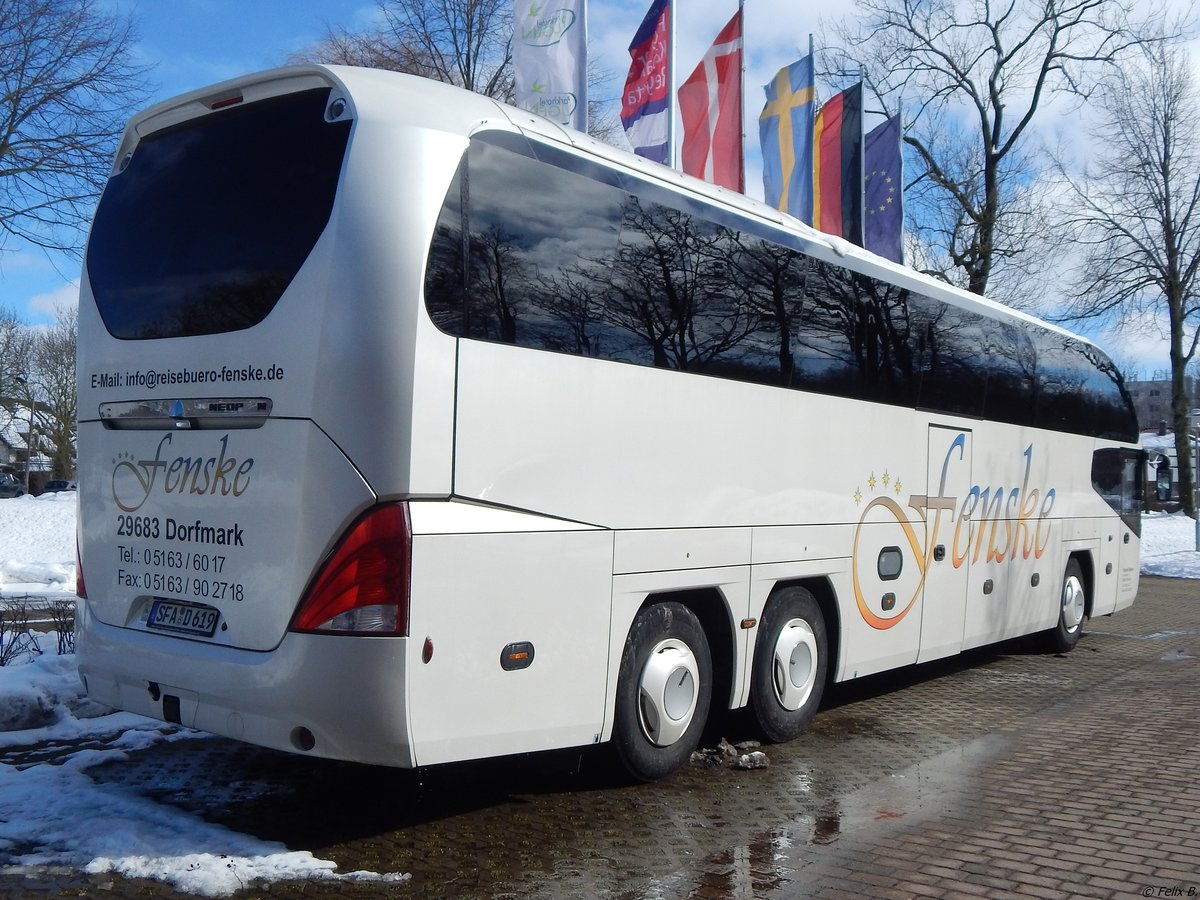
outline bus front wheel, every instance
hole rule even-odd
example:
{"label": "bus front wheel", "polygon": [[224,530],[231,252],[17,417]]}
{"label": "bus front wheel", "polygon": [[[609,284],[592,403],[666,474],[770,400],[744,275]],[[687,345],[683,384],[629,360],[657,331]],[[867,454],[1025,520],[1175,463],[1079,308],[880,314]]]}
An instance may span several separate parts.
{"label": "bus front wheel", "polygon": [[1081,567],[1076,559],[1069,559],[1065,571],[1059,600],[1059,614],[1056,626],[1046,633],[1047,643],[1053,652],[1065,653],[1074,648],[1080,639],[1086,614],[1086,591]]}
{"label": "bus front wheel", "polygon": [[618,759],[627,772],[636,779],[649,782],[664,777],[683,765],[697,746],[708,715],[712,688],[712,662],[707,640],[697,617],[686,606],[674,601],[652,604],[639,612],[628,635],[622,657],[617,686],[613,740]]}
{"label": "bus front wheel", "polygon": [[826,678],[828,664],[826,628],[819,605],[811,593],[803,587],[789,587],[776,591],[769,599],[760,621],[752,670],[750,705],[757,724],[765,737],[774,742],[783,742],[795,738],[806,729],[820,702]]}

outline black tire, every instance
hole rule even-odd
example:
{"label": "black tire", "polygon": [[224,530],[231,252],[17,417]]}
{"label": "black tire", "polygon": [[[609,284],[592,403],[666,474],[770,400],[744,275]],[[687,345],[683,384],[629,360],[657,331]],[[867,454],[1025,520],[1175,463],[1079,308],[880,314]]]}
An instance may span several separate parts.
{"label": "black tire", "polygon": [[648,782],[667,776],[687,762],[700,740],[708,714],[712,688],[712,665],[708,642],[697,617],[684,605],[674,601],[650,605],[637,614],[626,641],[619,672],[615,706],[613,743],[619,763],[635,779]]}
{"label": "black tire", "polygon": [[763,735],[772,742],[784,742],[799,736],[807,727],[821,702],[828,669],[828,642],[824,619],[817,601],[809,591],[799,586],[779,589],[769,598],[760,621],[751,676],[750,709]]}
{"label": "black tire", "polygon": [[1050,652],[1065,653],[1074,648],[1082,635],[1087,603],[1086,588],[1081,567],[1077,560],[1073,558],[1067,562],[1059,595],[1058,612],[1058,620],[1056,626],[1045,633],[1046,643]]}

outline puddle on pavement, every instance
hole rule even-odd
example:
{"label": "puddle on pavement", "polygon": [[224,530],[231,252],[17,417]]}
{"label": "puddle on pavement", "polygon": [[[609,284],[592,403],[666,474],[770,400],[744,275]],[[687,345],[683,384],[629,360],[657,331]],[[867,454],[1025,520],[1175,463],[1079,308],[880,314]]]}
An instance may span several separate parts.
{"label": "puddle on pavement", "polygon": [[1190,648],[1181,648],[1169,651],[1160,657],[1161,660],[1171,662],[1198,658],[1191,652]]}
{"label": "puddle on pavement", "polygon": [[843,738],[875,733],[880,730],[878,720],[870,717],[856,715],[840,712],[815,717],[809,727],[809,733],[832,738]]}
{"label": "puddle on pavement", "polygon": [[88,770],[96,781],[120,786],[236,830],[335,860],[341,870],[409,871],[405,898],[476,895],[538,897],[618,896],[636,886],[637,896],[669,896],[746,897],[789,883],[812,855],[866,829],[897,826],[946,807],[992,751],[984,740],[933,756],[946,739],[926,732],[897,731],[849,705],[818,714],[804,740],[765,748],[772,767],[750,772],[689,766],[667,780],[647,785],[621,785],[594,752],[546,754],[417,771],[374,768],[299,757],[214,738],[160,744]]}
{"label": "puddle on pavement", "polygon": [[668,895],[702,896],[710,900],[722,900],[752,896],[803,880],[803,869],[820,851],[815,848],[835,845],[840,840],[853,838],[863,845],[882,839],[873,833],[916,824],[928,816],[937,816],[958,805],[964,793],[971,791],[975,775],[1006,748],[1008,740],[999,735],[985,737],[915,764],[899,772],[842,794],[833,786],[815,812],[798,816],[788,828],[763,831],[741,845],[710,856],[694,867],[698,874],[672,877]]}

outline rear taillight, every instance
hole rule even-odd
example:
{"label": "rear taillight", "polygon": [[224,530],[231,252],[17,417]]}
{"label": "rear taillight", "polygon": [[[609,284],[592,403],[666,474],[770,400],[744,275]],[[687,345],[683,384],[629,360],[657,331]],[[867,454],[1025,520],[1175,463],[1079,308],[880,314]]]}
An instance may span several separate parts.
{"label": "rear taillight", "polygon": [[302,600],[291,626],[292,631],[328,633],[407,635],[408,629],[411,532],[407,504],[397,503],[374,507],[347,530],[331,556],[321,568]]}
{"label": "rear taillight", "polygon": [[87,598],[84,574],[81,561],[81,556],[77,539],[76,556],[76,581],[75,590],[77,597],[83,599]]}

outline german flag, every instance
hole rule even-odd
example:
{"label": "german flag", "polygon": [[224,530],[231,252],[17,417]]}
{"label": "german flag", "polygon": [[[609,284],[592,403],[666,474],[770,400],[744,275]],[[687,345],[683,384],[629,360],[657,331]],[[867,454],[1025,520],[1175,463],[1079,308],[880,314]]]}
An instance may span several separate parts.
{"label": "german flag", "polygon": [[814,227],[862,246],[862,87],[859,83],[830,98],[817,113],[814,126]]}

